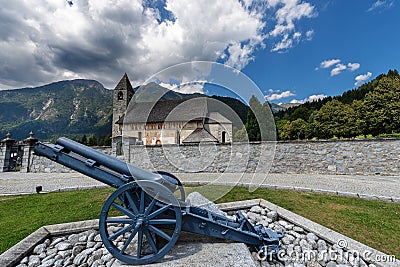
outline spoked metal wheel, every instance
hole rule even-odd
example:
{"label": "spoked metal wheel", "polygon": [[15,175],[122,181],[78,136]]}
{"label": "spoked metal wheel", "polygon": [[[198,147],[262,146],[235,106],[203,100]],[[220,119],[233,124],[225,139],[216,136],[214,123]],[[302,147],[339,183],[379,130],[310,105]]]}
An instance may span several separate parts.
{"label": "spoked metal wheel", "polygon": [[172,191],[177,192],[179,189],[179,199],[183,201],[185,201],[185,192],[183,186],[183,185],[179,179],[171,173],[163,171],[155,171],[155,173],[161,174],[166,181],[167,181],[171,184],[176,186],[175,187]]}
{"label": "spoked metal wheel", "polygon": [[130,183],[123,186],[118,189],[108,198],[101,211],[99,226],[102,239],[105,246],[112,255],[123,262],[134,265],[151,263],[163,257],[175,244],[179,236],[182,223],[182,214],[177,200],[171,191],[161,184],[151,181],[140,181],[140,186],[135,182]]}

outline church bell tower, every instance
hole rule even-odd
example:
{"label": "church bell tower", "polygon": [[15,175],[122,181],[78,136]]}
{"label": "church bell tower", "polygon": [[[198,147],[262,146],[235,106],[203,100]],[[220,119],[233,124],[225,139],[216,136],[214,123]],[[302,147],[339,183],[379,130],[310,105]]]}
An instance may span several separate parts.
{"label": "church bell tower", "polygon": [[125,113],[129,103],[135,93],[133,89],[129,79],[126,73],[125,73],[122,78],[117,85],[114,90],[113,103],[113,107],[112,130],[112,138],[121,137],[122,133],[120,128],[122,125],[116,123],[123,117]]}

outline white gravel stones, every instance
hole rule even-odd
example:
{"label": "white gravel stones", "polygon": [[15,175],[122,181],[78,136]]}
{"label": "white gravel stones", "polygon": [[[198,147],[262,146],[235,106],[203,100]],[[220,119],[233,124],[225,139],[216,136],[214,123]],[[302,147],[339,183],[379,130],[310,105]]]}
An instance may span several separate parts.
{"label": "white gravel stones", "polygon": [[[264,224],[264,219],[269,219],[271,222],[268,227],[275,231],[284,230],[286,235],[280,241],[280,249],[279,254],[265,260],[259,258],[256,252],[252,254],[254,258],[258,263],[260,267],[268,266],[269,267],[279,267],[283,266],[298,267],[358,267],[360,266],[373,267],[373,265],[369,265],[358,257],[354,257],[351,253],[345,251],[337,245],[331,245],[313,233],[307,232],[301,227],[293,224],[279,217],[275,211],[268,211],[259,206],[255,206],[250,209],[242,212],[253,224]],[[262,215],[261,211],[264,211],[266,215]]]}
{"label": "white gravel stones", "polygon": [[73,248],[73,245],[71,243],[67,242],[62,242],[58,243],[55,247],[56,248],[60,251],[68,250]]}
{"label": "white gravel stones", "polygon": [[[247,210],[240,210],[243,214],[252,224],[261,224],[275,231],[283,230],[286,234],[280,241],[280,249],[279,254],[265,260],[260,259],[255,251],[252,254],[255,261],[260,267],[280,267],[284,266],[293,267],[374,267],[374,265],[365,263],[362,259],[355,257],[347,251],[343,250],[340,246],[330,244],[313,233],[307,232],[301,226],[293,224],[279,217],[275,211],[269,210],[257,205]],[[98,231],[94,230],[90,230],[84,232],[62,237],[56,237],[49,239],[33,248],[32,254],[22,259],[20,263],[17,267],[65,267],[69,266],[80,267],[112,267],[116,259],[105,249]],[[235,218],[234,211],[229,211],[227,217]],[[109,229],[115,232],[122,228],[114,226]]]}
{"label": "white gravel stones", "polygon": [[60,267],[71,266],[102,267],[113,264],[114,259],[110,253],[103,246],[99,233],[94,230],[90,230],[78,234],[74,234],[64,237],[53,238],[53,240],[48,239],[34,248],[31,255],[22,259],[18,267]]}
{"label": "white gravel stones", "polygon": [[261,214],[261,213],[264,209],[262,207],[258,206],[253,206],[250,210],[250,212],[257,213]]}
{"label": "white gravel stones", "polygon": [[267,213],[266,216],[272,220],[275,221],[278,219],[278,213],[275,211],[271,211]]}
{"label": "white gravel stones", "polygon": [[39,254],[43,252],[43,250],[44,252],[47,246],[46,244],[40,244],[36,246],[33,251],[34,254]]}

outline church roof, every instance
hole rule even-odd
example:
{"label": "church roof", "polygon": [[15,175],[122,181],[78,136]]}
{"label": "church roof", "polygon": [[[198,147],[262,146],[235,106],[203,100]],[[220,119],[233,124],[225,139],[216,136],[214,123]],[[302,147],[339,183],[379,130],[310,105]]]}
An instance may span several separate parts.
{"label": "church roof", "polygon": [[205,118],[205,123],[210,124],[217,124],[228,123],[228,124],[232,123],[231,121],[218,112],[210,112],[207,116],[206,120]]}
{"label": "church roof", "polygon": [[143,123],[172,122],[186,122],[194,120],[203,120],[207,114],[207,99],[202,97],[200,98],[172,100],[163,100],[155,102],[146,102],[132,103],[130,104],[123,120],[119,120],[118,123],[123,123],[127,124],[134,123]]}
{"label": "church roof", "polygon": [[218,140],[206,130],[203,128],[198,128],[195,130],[188,136],[182,141],[185,144],[198,143],[203,142],[218,143]]}

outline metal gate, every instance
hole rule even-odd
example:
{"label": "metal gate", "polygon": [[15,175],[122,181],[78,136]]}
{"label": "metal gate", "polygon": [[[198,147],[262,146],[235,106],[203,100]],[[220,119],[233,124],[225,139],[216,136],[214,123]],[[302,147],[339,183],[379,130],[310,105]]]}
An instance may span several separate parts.
{"label": "metal gate", "polygon": [[14,144],[11,148],[10,158],[9,165],[9,171],[18,171],[20,170],[22,165],[23,149],[23,145]]}

